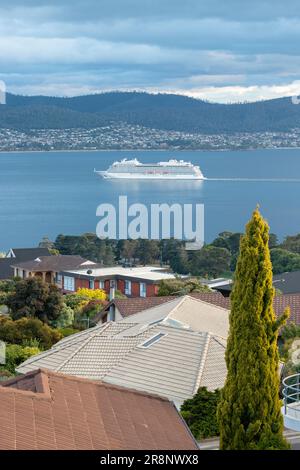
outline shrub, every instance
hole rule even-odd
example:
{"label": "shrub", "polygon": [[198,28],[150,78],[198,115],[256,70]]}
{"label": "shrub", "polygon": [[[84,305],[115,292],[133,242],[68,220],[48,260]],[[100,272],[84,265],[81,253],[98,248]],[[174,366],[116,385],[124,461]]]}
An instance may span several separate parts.
{"label": "shrub", "polygon": [[87,317],[92,318],[103,308],[103,302],[95,300],[91,301],[83,307],[82,311],[82,315]]}
{"label": "shrub", "polygon": [[63,304],[63,306],[57,319],[58,320],[53,321],[52,324],[55,328],[64,328],[72,325],[74,321],[74,313],[73,309],[65,304]]}
{"label": "shrub", "polygon": [[0,318],[0,338],[7,343],[10,343],[19,345],[23,345],[32,340],[37,340],[40,348],[49,349],[54,344],[62,338],[61,334],[56,330],[43,323],[38,319],[24,318],[14,321],[9,318]]}
{"label": "shrub", "polygon": [[195,438],[199,440],[199,439],[217,436],[219,435],[219,429],[216,416],[217,408],[220,398],[220,390],[215,390],[214,392],[208,391],[206,387],[200,387],[194,397],[185,401],[181,408],[181,414],[186,422]]}
{"label": "shrub", "polygon": [[290,322],[290,323],[284,326],[281,331],[281,336],[284,341],[288,340],[289,339],[300,337],[300,325],[296,325],[294,322]]}
{"label": "shrub", "polygon": [[158,295],[160,296],[179,295],[186,294],[190,292],[206,292],[211,290],[208,287],[201,284],[198,279],[194,278],[184,280],[177,278],[179,279],[164,280],[160,282],[159,286]]}
{"label": "shrub", "polygon": [[77,294],[78,293],[73,293],[75,294],[68,294],[64,296],[64,301],[66,305],[74,310],[75,310],[81,307],[84,300],[85,302],[86,298]]}
{"label": "shrub", "polygon": [[32,356],[37,354],[41,351],[35,347],[23,347],[19,345],[15,344],[8,344],[6,347],[6,360],[5,369],[14,374],[15,372],[15,368],[23,362]]}
{"label": "shrub", "polygon": [[12,318],[15,320],[25,317],[37,318],[46,323],[50,323],[58,319],[63,303],[63,297],[57,287],[44,282],[39,279],[40,278],[30,278],[21,280],[16,283],[16,289],[9,296],[6,303],[10,310]]}
{"label": "shrub", "polygon": [[13,374],[9,371],[6,369],[1,367],[0,370],[0,382],[3,381],[5,381],[13,377]]}
{"label": "shrub", "polygon": [[78,289],[76,294],[80,297],[90,300],[98,300],[105,301],[107,297],[106,293],[104,290],[100,289],[94,289],[94,290],[86,288],[82,288]]}
{"label": "shrub", "polygon": [[74,328],[68,327],[70,328],[60,328],[58,329],[59,333],[63,336],[61,337],[66,337],[71,335],[74,334],[78,333],[80,330]]}

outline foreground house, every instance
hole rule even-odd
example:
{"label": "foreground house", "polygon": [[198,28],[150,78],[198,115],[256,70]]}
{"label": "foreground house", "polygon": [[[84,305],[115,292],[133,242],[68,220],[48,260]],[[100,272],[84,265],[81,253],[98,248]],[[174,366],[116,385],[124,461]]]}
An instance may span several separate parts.
{"label": "foreground house", "polygon": [[205,332],[196,332],[184,327],[171,326],[173,321],[165,321],[152,324],[147,324],[119,322],[110,322],[65,338],[57,343],[49,350],[28,359],[17,368],[17,372],[24,373],[41,368],[45,368],[71,375],[108,382],[165,397],[174,402],[179,408],[184,400],[193,396],[200,386],[205,386],[211,391],[224,385],[226,374],[225,356],[226,340],[222,337]]}
{"label": "foreground house", "polygon": [[14,270],[11,265],[15,263],[20,263],[34,259],[38,257],[45,256],[51,256],[51,254],[47,248],[42,248],[36,247],[38,248],[11,248],[6,254],[4,258],[0,258],[0,280],[5,280],[13,278],[14,274]]}
{"label": "foreground house", "polygon": [[11,379],[0,386],[0,414],[1,418],[0,435],[0,450],[127,450],[138,449],[197,450],[197,444],[173,404],[162,398],[116,386],[68,376],[45,370],[37,370],[24,376]]}
{"label": "foreground house", "polygon": [[130,303],[134,304],[134,299],[128,299],[129,309],[124,318],[117,309],[117,315],[113,308],[119,305],[120,308],[119,300],[126,304],[126,299],[119,299],[110,302],[98,316],[99,323],[104,323],[109,315],[111,317],[115,316],[115,321],[124,319],[124,322],[143,323],[149,324],[160,321],[168,322],[172,324],[186,328],[190,328],[195,331],[208,332],[222,337],[227,339],[229,328],[229,310],[212,304],[193,297],[189,295],[185,295],[180,297],[157,297],[153,299],[166,299],[166,301],[151,305],[148,301],[149,308],[142,308],[140,301],[140,311],[134,312],[133,308],[130,312]]}
{"label": "foreground house", "polygon": [[121,266],[107,267],[96,265],[89,267],[73,268],[62,270],[61,274],[62,278],[63,291],[67,293],[74,292],[81,288],[104,289],[108,295],[111,289],[115,289],[119,291],[123,294],[130,297],[149,297],[157,295],[160,281],[165,280],[174,279],[175,275],[167,272],[162,268],[152,266],[148,266],[125,268]]}
{"label": "foreground house", "polygon": [[22,278],[37,277],[41,278],[45,282],[52,284],[56,284],[59,288],[62,288],[62,280],[61,271],[69,269],[77,269],[82,268],[85,266],[93,266],[95,263],[79,256],[75,255],[56,255],[54,256],[41,256],[29,261],[22,262],[20,263],[13,260],[11,263],[14,271],[14,276]]}

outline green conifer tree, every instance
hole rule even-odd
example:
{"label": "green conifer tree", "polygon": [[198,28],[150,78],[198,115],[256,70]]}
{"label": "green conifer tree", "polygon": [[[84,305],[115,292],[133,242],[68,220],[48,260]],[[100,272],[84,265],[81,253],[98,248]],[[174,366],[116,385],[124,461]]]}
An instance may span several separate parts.
{"label": "green conifer tree", "polygon": [[246,234],[241,238],[240,251],[235,276],[234,286],[231,296],[230,328],[226,353],[226,360],[228,373],[225,385],[223,389],[217,414],[220,428],[220,448],[224,450],[255,449],[282,449],[289,447],[283,436],[283,421],[279,396],[280,381],[278,372],[279,362],[277,343],[278,330],[288,317],[287,311],[277,322],[273,307],[274,290],[272,284],[272,268],[268,244],[269,240],[269,227],[257,208],[253,213],[252,218],[246,226]]}

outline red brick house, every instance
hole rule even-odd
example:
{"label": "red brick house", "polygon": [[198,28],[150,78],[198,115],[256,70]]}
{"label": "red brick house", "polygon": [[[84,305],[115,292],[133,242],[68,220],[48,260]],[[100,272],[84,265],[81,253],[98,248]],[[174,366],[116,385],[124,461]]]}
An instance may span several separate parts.
{"label": "red brick house", "polygon": [[88,266],[84,269],[68,270],[60,273],[62,278],[62,289],[64,293],[75,292],[80,288],[103,289],[108,295],[112,289],[117,290],[129,297],[149,297],[157,295],[160,281],[166,279],[175,279],[174,274],[165,272],[162,268],[150,266],[141,267],[125,268],[121,266],[107,268],[96,266]]}

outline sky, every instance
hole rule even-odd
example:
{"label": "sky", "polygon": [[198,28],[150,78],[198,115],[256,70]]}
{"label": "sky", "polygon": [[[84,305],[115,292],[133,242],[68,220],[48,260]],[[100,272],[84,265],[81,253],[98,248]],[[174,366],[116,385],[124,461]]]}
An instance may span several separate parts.
{"label": "sky", "polygon": [[260,100],[300,94],[300,15],[299,0],[250,0],[113,0],[54,0],[50,1],[22,0],[0,1],[0,77],[9,92],[30,95],[38,94],[61,96],[70,96],[114,90],[143,90],[155,93],[160,92],[176,93],[216,102],[239,102]]}

